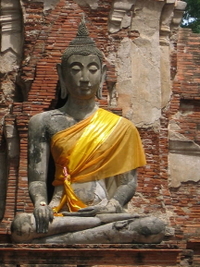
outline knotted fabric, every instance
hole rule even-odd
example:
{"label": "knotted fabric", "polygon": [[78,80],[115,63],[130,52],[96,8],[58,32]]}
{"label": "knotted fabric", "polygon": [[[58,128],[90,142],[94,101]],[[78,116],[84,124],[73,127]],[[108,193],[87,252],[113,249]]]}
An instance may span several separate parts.
{"label": "knotted fabric", "polygon": [[145,164],[145,158],[139,134],[134,125],[128,120],[117,115],[102,109],[98,109],[93,115],[66,129],[57,133],[52,137],[51,144],[51,150],[56,166],[55,179],[53,183],[53,186],[64,185],[64,191],[59,206],[54,208],[54,212],[59,212],[66,203],[70,211],[76,211],[87,206],[75,195],[71,183],[80,183],[98,180],[102,179],[129,171]]}

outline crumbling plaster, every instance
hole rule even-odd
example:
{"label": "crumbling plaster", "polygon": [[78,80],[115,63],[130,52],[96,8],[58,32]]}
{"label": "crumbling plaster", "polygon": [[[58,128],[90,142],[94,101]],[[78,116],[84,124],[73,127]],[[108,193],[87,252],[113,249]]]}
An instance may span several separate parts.
{"label": "crumbling plaster", "polygon": [[55,6],[59,1],[60,0],[35,0],[35,2],[43,2],[44,4],[44,12],[48,10],[53,9]]}
{"label": "crumbling plaster", "polygon": [[178,187],[180,186],[182,182],[192,181],[197,183],[200,179],[200,159],[199,155],[188,155],[173,153],[169,153],[169,158],[168,156],[169,162],[169,186],[172,187]]}
{"label": "crumbling plaster", "polygon": [[23,28],[20,1],[1,0],[0,29],[1,36],[0,49],[0,69],[2,81],[0,91],[0,103],[13,102],[13,96],[15,92],[15,83],[18,70],[21,62],[23,42]]}
{"label": "crumbling plaster", "polygon": [[[156,52],[154,48],[151,43],[147,40],[140,38],[133,42],[127,38],[122,41],[117,54],[117,70],[118,74],[117,91],[119,95],[118,102],[119,106],[121,106],[123,111],[123,115],[134,122],[137,126],[142,127],[148,126],[152,125],[159,119],[161,110],[160,107],[160,79],[159,66],[156,62],[155,57],[157,57]],[[152,75],[155,78],[152,81]]]}
{"label": "crumbling plaster", "polygon": [[[74,2],[75,2],[79,5],[84,7],[88,7],[87,6],[94,10],[98,8],[98,0],[74,0]],[[50,9],[53,9],[55,6],[59,1],[60,0],[35,0],[35,2],[43,2],[44,4],[44,11],[46,11]]]}
{"label": "crumbling plaster", "polygon": [[180,186],[182,182],[192,181],[197,183],[200,179],[200,146],[192,140],[191,140],[182,134],[178,132],[181,128],[175,119],[181,117],[182,113],[178,111],[173,120],[171,119],[168,126],[169,140],[169,154],[168,158],[169,172],[169,186],[175,188]]}
{"label": "crumbling plaster", "polygon": [[[116,53],[109,56],[112,61],[116,63],[117,79],[116,90],[118,94],[118,105],[123,109],[123,115],[133,121],[139,127],[145,127],[158,126],[162,108],[164,108],[169,102],[171,94],[170,61],[170,54],[171,52],[169,44],[170,33],[173,25],[173,29],[178,27],[177,23],[181,21],[181,14],[187,4],[181,1],[181,5],[178,5],[176,0],[160,1],[147,1],[143,0],[137,1],[120,1],[114,0],[112,8],[109,18],[109,32],[114,33],[125,27],[131,32],[135,31],[139,33],[139,37],[132,40],[127,37],[122,40],[119,49]],[[176,24],[173,20],[175,14],[175,10],[179,10],[179,20],[177,15]],[[130,19],[128,24],[127,16]]]}
{"label": "crumbling plaster", "polygon": [[16,80],[21,62],[22,55],[23,41],[23,21],[21,9],[20,2],[19,0],[11,1],[13,0],[0,0],[0,7],[1,10],[0,15],[0,84],[0,152],[0,187],[2,192],[0,199],[0,219],[2,219],[4,214],[5,200],[6,195],[7,179],[9,172],[9,164],[11,160],[19,155],[19,141],[16,137],[16,128],[12,125],[5,125],[5,117],[10,114],[14,97],[16,90]]}

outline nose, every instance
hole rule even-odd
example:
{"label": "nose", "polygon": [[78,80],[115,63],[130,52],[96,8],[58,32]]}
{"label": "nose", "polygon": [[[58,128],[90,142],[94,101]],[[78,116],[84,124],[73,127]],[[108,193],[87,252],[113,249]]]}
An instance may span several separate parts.
{"label": "nose", "polygon": [[80,81],[83,82],[89,82],[88,71],[87,69],[83,68],[81,77]]}

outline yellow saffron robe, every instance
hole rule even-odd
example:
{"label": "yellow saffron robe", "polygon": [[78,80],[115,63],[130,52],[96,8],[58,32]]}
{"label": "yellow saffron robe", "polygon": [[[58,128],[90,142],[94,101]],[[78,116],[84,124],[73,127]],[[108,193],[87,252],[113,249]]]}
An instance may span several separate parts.
{"label": "yellow saffron robe", "polygon": [[139,134],[136,128],[129,120],[107,111],[99,108],[94,114],[69,128],[68,128],[57,133],[52,137],[51,144],[51,149],[56,168],[55,177],[53,184],[55,186],[60,185],[64,185],[64,192],[59,206],[55,207],[54,210],[57,214],[66,203],[70,211],[76,211],[87,206],[75,195],[70,183],[79,183],[98,180],[121,174],[146,164],[145,157]]}

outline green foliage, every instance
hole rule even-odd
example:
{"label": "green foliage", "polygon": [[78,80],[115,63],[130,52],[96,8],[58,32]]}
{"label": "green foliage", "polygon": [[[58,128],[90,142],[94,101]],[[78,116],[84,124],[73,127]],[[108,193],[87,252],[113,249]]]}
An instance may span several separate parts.
{"label": "green foliage", "polygon": [[194,33],[200,33],[200,0],[185,0],[186,3],[187,1],[187,6],[183,17],[182,24],[181,26],[184,27],[191,28]]}

